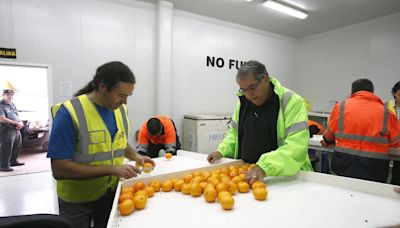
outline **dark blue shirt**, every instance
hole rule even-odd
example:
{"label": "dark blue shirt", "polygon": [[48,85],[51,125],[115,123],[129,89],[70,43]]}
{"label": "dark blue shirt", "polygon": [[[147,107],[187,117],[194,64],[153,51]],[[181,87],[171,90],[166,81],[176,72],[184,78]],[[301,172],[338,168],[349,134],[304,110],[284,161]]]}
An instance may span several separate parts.
{"label": "dark blue shirt", "polygon": [[[70,114],[67,109],[63,106],[57,111],[56,116],[53,121],[51,134],[50,137],[47,157],[53,158],[66,159],[72,159],[77,143],[77,130],[74,125]],[[113,140],[115,133],[118,131],[115,120],[114,111],[99,105],[95,105],[109,132]]]}

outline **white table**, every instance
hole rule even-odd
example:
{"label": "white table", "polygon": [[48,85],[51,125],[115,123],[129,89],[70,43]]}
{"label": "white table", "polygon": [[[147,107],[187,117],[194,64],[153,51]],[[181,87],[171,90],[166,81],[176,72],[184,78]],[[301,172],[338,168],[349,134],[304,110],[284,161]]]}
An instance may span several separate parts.
{"label": "white table", "polygon": [[[148,200],[147,207],[143,210],[137,211],[127,216],[119,216],[115,201],[110,216],[108,228],[147,227],[201,228],[222,227],[303,227],[381,227],[400,224],[400,194],[396,194],[393,190],[393,185],[379,183],[356,179],[303,171],[292,177],[270,177],[265,179],[269,194],[268,201],[257,201],[253,198],[252,193],[238,193],[234,196],[235,202],[233,210],[224,211],[218,203],[206,203],[203,197],[192,197],[179,192],[157,193]],[[187,170],[151,176],[147,180],[154,178],[163,179],[190,172],[193,170]],[[204,161],[207,155],[201,154],[198,161]],[[161,160],[158,165],[160,169],[165,162]],[[140,180],[146,180],[146,177],[138,180],[132,179],[131,183]],[[205,164],[204,169],[212,167]],[[122,183],[120,183],[117,193],[118,194]]]}

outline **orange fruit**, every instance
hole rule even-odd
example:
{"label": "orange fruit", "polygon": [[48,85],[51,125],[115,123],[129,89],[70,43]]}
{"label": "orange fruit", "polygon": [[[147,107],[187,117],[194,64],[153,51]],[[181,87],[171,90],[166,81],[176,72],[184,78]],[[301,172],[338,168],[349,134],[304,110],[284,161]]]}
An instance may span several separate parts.
{"label": "orange fruit", "polygon": [[253,183],[251,187],[253,189],[260,187],[265,188],[266,188],[266,184],[264,182],[260,181],[257,181]]}
{"label": "orange fruit", "polygon": [[144,162],[143,168],[143,172],[148,173],[150,173],[153,169],[154,168],[152,164],[153,163],[147,162],[145,164]]}
{"label": "orange fruit", "polygon": [[239,175],[240,176],[236,176],[231,179],[231,180],[237,184],[238,183],[241,181],[243,181],[243,178]]}
{"label": "orange fruit", "polygon": [[174,190],[177,191],[181,191],[182,185],[185,183],[184,180],[181,179],[181,180],[176,181],[174,184]]}
{"label": "orange fruit", "polygon": [[147,196],[146,196],[143,194],[137,194],[136,196],[135,194],[133,201],[134,201],[134,205],[135,209],[139,210],[145,208],[145,207],[147,203]]}
{"label": "orange fruit", "polygon": [[202,192],[202,189],[199,183],[197,182],[193,182],[192,184],[191,182],[190,189],[190,194],[195,197],[201,196]]}
{"label": "orange fruit", "polygon": [[216,188],[217,192],[224,191],[226,191],[228,186],[227,185],[227,184],[221,182],[217,184],[215,188]]}
{"label": "orange fruit", "polygon": [[146,192],[143,188],[143,190],[140,190],[135,193],[134,196],[140,194],[144,194],[142,195],[149,196],[147,194],[147,190]]}
{"label": "orange fruit", "polygon": [[225,176],[221,176],[221,183],[227,183],[232,179],[228,176],[224,175]]}
{"label": "orange fruit", "polygon": [[152,186],[155,192],[159,192],[161,185],[161,183],[157,180],[153,180],[151,181],[150,181],[149,185]]}
{"label": "orange fruit", "polygon": [[130,192],[132,192],[133,194],[134,190],[134,186],[123,186],[121,189],[121,193]]}
{"label": "orange fruit", "polygon": [[146,186],[144,189],[145,192],[146,190],[147,195],[149,198],[153,197],[155,192],[153,187],[151,186]]}
{"label": "orange fruit", "polygon": [[205,189],[203,195],[206,201],[207,202],[212,203],[210,202],[214,202],[217,196],[217,192],[216,189],[210,187]]}
{"label": "orange fruit", "polygon": [[168,192],[172,190],[173,186],[173,184],[171,180],[166,180],[168,181],[164,181],[161,185],[161,186],[163,192]]}
{"label": "orange fruit", "polygon": [[133,199],[134,195],[132,192],[125,192],[119,195],[119,202],[122,202],[127,199]]}
{"label": "orange fruit", "polygon": [[200,183],[200,187],[204,190],[208,184],[207,182],[203,181],[201,182]]}
{"label": "orange fruit", "polygon": [[235,182],[231,181],[227,183],[227,191],[228,191],[233,195],[235,195],[238,190],[237,185]]}
{"label": "orange fruit", "polygon": [[250,187],[248,183],[244,181],[239,181],[241,182],[237,183],[238,190],[240,193],[244,193],[248,192]]}
{"label": "orange fruit", "polygon": [[191,184],[189,183],[184,183],[181,188],[181,192],[186,195],[189,195],[190,193],[190,188]]}
{"label": "orange fruit", "polygon": [[223,195],[219,198],[219,202],[223,209],[227,210],[231,210],[233,208],[234,204],[234,198],[230,195]]}
{"label": "orange fruit", "polygon": [[184,182],[186,183],[190,183],[192,180],[193,176],[190,174],[185,174],[183,177]]}
{"label": "orange fruit", "polygon": [[145,185],[145,183],[141,181],[139,181],[134,184],[135,191],[138,191],[144,189]]}
{"label": "orange fruit", "polygon": [[134,201],[131,199],[127,199],[123,201],[118,205],[118,208],[121,215],[126,216],[124,215],[128,215],[130,214],[134,211],[135,207]]}
{"label": "orange fruit", "polygon": [[226,195],[227,195],[231,196],[230,192],[226,191],[222,191],[220,192],[219,192],[217,196],[218,198],[218,200],[222,197]]}
{"label": "orange fruit", "polygon": [[165,153],[165,155],[164,155],[166,159],[170,160],[172,158],[172,154],[170,153]]}
{"label": "orange fruit", "polygon": [[253,190],[253,195],[256,200],[265,200],[267,198],[268,194],[267,190],[265,189],[267,188],[259,187],[254,189]]}

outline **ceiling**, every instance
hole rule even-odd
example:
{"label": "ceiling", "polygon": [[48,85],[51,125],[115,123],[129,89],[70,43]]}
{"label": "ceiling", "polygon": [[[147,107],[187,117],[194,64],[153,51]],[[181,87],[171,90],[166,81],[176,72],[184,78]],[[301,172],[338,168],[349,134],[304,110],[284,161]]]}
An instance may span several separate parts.
{"label": "ceiling", "polygon": [[[165,0],[173,3],[174,9],[180,10],[218,19],[250,27],[295,38],[301,38],[362,22],[382,17],[393,14],[400,13],[400,0],[282,0],[303,9],[309,13],[308,19],[302,20],[288,16],[262,6],[263,0],[253,0],[251,3],[244,0]],[[158,0],[140,0],[156,4]]]}

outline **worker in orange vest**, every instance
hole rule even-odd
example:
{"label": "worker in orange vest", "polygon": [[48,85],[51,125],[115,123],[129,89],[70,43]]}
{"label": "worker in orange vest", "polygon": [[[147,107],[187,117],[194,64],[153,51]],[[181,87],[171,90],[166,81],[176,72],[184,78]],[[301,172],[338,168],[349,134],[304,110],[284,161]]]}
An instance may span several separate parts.
{"label": "worker in orange vest", "polygon": [[148,156],[152,158],[158,157],[160,149],[163,149],[171,154],[176,155],[176,151],[181,148],[181,144],[174,123],[169,117],[159,115],[151,118],[143,124],[139,132],[138,139],[138,144],[137,149],[140,154]]}
{"label": "worker in orange vest", "polygon": [[373,83],[367,79],[360,79],[352,82],[352,93],[350,97],[335,106],[331,113],[328,126],[324,134],[322,144],[326,146],[330,144],[336,144],[332,159],[331,170],[338,175],[363,179],[381,182],[386,182],[388,176],[389,168],[388,151],[389,147],[400,147],[400,126],[394,114],[388,110],[381,99],[373,93],[374,89]]}
{"label": "worker in orange vest", "polygon": [[319,135],[323,134],[324,130],[324,128],[321,124],[317,122],[312,120],[308,120],[308,124],[310,133],[310,138],[312,138],[314,134],[318,134]]}

